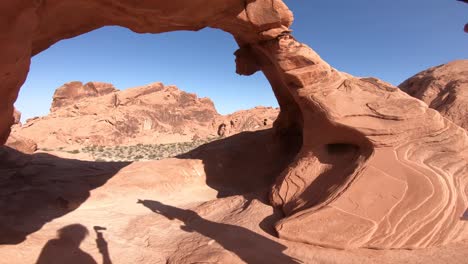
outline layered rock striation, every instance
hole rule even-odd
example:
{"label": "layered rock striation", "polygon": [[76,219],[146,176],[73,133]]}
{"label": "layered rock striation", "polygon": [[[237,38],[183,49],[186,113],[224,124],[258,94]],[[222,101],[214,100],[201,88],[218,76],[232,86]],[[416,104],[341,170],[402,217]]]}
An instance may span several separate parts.
{"label": "layered rock striation", "polygon": [[23,1],[5,2],[0,5],[3,15],[0,27],[3,33],[0,74],[3,86],[0,93],[5,103],[1,105],[0,113],[2,141],[6,141],[12,121],[13,103],[26,76],[31,56],[40,52],[61,39],[72,37],[106,25],[120,25],[141,33],[157,33],[176,30],[196,30],[208,26],[221,29],[232,34],[240,46],[237,56],[237,73],[248,75],[260,70],[266,75],[282,109],[274,125],[275,135],[271,144],[297,145],[299,150],[295,158],[277,178],[270,195],[271,203],[282,210],[286,217],[276,223],[276,229],[281,239],[335,248],[413,249],[439,246],[466,238],[467,223],[459,220],[468,205],[466,190],[467,182],[468,139],[466,131],[448,120],[422,102],[392,86],[373,78],[357,78],[337,71],[320,58],[312,49],[296,40],[290,33],[292,14],[281,0],[233,1],[184,0],[176,1],[93,1]]}

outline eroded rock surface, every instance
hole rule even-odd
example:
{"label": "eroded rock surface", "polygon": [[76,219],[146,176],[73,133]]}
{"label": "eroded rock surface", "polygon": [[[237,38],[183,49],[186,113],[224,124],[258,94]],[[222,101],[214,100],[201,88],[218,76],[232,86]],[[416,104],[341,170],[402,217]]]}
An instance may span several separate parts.
{"label": "eroded rock surface", "polygon": [[458,60],[449,63],[430,68],[419,73],[400,84],[399,88],[408,93],[408,94],[425,102],[432,108],[438,111],[444,116],[463,128],[468,129],[468,60]]}
{"label": "eroded rock surface", "polygon": [[[30,154],[34,153],[37,149],[37,145],[36,142],[28,138],[24,137],[20,135],[16,135],[10,134],[10,135],[5,145],[11,148],[23,153]],[[13,129],[17,129],[21,127],[21,112],[19,112],[16,108],[14,111],[14,124],[12,128]]]}
{"label": "eroded rock surface", "polygon": [[35,152],[38,148],[37,144],[34,140],[17,135],[10,135],[10,136],[5,144],[7,146],[14,149],[27,154],[31,154]]}
{"label": "eroded rock surface", "polygon": [[138,33],[159,33],[178,30],[198,30],[208,26],[221,29],[232,34],[239,43],[257,42],[262,40],[274,38],[279,33],[288,29],[293,19],[292,14],[283,2],[279,0],[266,0],[248,1],[226,0],[214,2],[210,0],[181,0],[169,2],[158,0],[147,0],[139,1],[136,5],[133,0],[123,0],[116,3],[107,0],[89,1],[27,1],[1,2],[0,7],[3,15],[0,20],[0,30],[3,36],[1,43],[1,51],[0,80],[2,84],[0,91],[0,98],[4,98],[5,104],[0,104],[0,143],[4,143],[8,136],[10,127],[13,122],[13,104],[17,97],[19,89],[26,79],[31,57],[46,49],[61,39],[73,37],[107,25],[117,25],[126,27]]}
{"label": "eroded rock surface", "polygon": [[20,125],[21,123],[21,112],[20,112],[16,109],[14,109],[14,115],[13,113],[14,121],[14,125]]}
{"label": "eroded rock surface", "polygon": [[[329,249],[316,255],[317,249],[307,245],[318,245],[330,248],[420,249],[433,247],[424,261],[433,261],[435,256],[443,257],[444,245],[452,243],[451,249],[466,248],[467,222],[460,219],[468,205],[467,182],[468,139],[466,131],[443,117],[425,104],[394,87],[372,78],[356,78],[336,70],[326,63],[310,48],[294,39],[289,30],[293,17],[283,2],[262,0],[252,1],[139,1],[122,0],[116,3],[102,0],[92,2],[79,0],[62,2],[20,1],[2,3],[3,20],[0,27],[4,33],[0,74],[4,87],[0,94],[7,102],[0,107],[1,132],[5,140],[12,122],[13,102],[26,75],[30,57],[61,39],[71,37],[105,25],[121,25],[138,32],[156,33],[184,29],[196,30],[208,26],[222,29],[234,35],[241,48],[236,52],[237,72],[246,75],[262,70],[270,82],[281,108],[270,143],[265,145],[263,155],[256,155],[262,162],[252,165],[252,161],[234,150],[220,157],[237,157],[228,161],[229,166],[217,159],[212,164],[203,163],[207,180],[214,173],[223,180],[222,170],[240,172],[228,175],[244,176],[255,166],[256,172],[267,171],[273,165],[283,172],[262,174],[277,177],[270,194],[270,202],[282,211],[285,217],[273,220],[280,239],[262,242],[254,234],[247,232],[246,244],[229,241],[207,227],[209,223],[200,218],[204,207],[195,213],[186,206],[178,209],[145,200],[140,202],[152,211],[176,222],[153,221],[151,217],[128,222],[126,217],[118,228],[127,239],[112,237],[117,249],[122,241],[127,241],[141,252],[141,248],[161,248],[165,235],[176,239],[171,244],[172,252],[155,256],[160,263],[192,263],[207,259],[230,263],[249,263],[252,252],[240,252],[244,245],[268,245],[276,261],[294,263],[298,258],[310,263],[317,259],[336,262],[338,258],[320,258],[328,254],[347,255],[337,261],[371,262],[379,258],[367,258],[373,254],[365,250],[334,251]],[[75,211],[82,219],[114,201],[116,191],[130,193],[128,182],[139,182],[134,194],[142,194],[141,190],[153,186],[167,188],[168,192],[183,189],[168,182],[159,185],[158,177],[149,177],[156,173],[172,180],[174,175],[181,179],[198,181],[204,177],[197,168],[177,163],[176,169],[166,170],[163,163],[135,163],[94,193],[97,203]],[[259,219],[248,203],[230,197],[214,201],[215,208],[223,211],[214,215],[215,222],[246,227],[247,231],[258,230]],[[391,254],[406,255],[400,251],[384,251],[385,262],[406,261]],[[294,146],[288,155],[277,155],[271,146]],[[466,254],[448,250],[459,263],[466,261]],[[175,235],[171,227],[175,224],[180,229],[192,234]],[[148,262],[146,251],[130,259]],[[256,140],[241,147],[256,151]],[[129,201],[119,200],[117,208],[134,208],[124,204]],[[119,250],[116,259],[124,261],[126,252]],[[243,229],[224,226],[238,235]],[[35,236],[29,243],[49,239]],[[289,252],[275,241],[288,245],[293,252]],[[238,217],[243,211],[253,213],[248,217]],[[18,253],[10,248],[4,251],[11,256]],[[109,207],[109,215],[122,215]],[[147,230],[157,222],[154,234]],[[134,175],[146,178],[143,185]],[[170,202],[175,205],[183,198],[179,197]],[[260,184],[257,189],[262,190],[266,185]],[[286,163],[283,169],[278,160]],[[144,237],[132,234],[151,234]],[[232,206],[232,210],[218,205]],[[209,185],[217,190],[220,185]],[[257,174],[247,174],[253,179]],[[136,216],[125,209],[126,214]],[[53,231],[59,227],[51,225]]]}
{"label": "eroded rock surface", "polygon": [[58,88],[55,92],[53,96],[53,101],[51,107],[51,113],[59,108],[72,104],[77,101],[84,98],[95,97],[106,95],[118,91],[112,84],[99,82],[89,82],[85,84],[81,82],[69,82]]}
{"label": "eroded rock surface", "polygon": [[[221,136],[227,136],[236,134],[240,132],[271,128],[280,110],[269,107],[257,107],[252,109],[240,111],[224,116],[217,112],[213,103],[209,98],[198,98],[195,94],[187,93],[174,86],[165,86],[161,83],[155,83],[144,86],[119,91],[111,84],[92,82],[84,85],[80,82],[70,82],[56,90],[49,115],[42,117],[30,119],[22,126],[13,126],[11,136],[34,139],[41,149],[53,149],[89,146],[105,146],[145,144],[160,144],[178,142],[187,142],[198,139],[211,139]],[[220,134],[220,126],[225,126],[224,132]]]}
{"label": "eroded rock surface", "polygon": [[241,132],[261,130],[271,128],[279,113],[279,109],[270,107],[263,107],[259,106],[254,108],[246,110],[241,110],[234,113],[228,115],[222,116],[216,119],[215,123],[218,127],[218,136],[230,136]]}
{"label": "eroded rock surface", "polygon": [[421,248],[440,245],[465,238],[461,235],[468,225],[459,219],[468,205],[465,189],[468,182],[468,138],[465,131],[419,101],[412,98],[397,88],[371,78],[359,79],[339,72],[328,65],[311,49],[295,40],[292,36],[286,35],[274,40],[250,46],[258,56],[270,61],[262,69],[272,82],[290,93],[302,114],[300,122],[303,135],[303,146],[296,159],[277,180],[271,195],[272,203],[282,208],[287,217],[279,222],[276,227],[281,238],[330,247],[343,248],[363,247],[384,249],[389,248]]}

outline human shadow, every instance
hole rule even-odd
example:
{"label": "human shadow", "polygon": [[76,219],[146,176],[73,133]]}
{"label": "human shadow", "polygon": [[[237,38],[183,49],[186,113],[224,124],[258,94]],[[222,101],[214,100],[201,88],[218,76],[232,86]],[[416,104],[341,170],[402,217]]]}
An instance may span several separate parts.
{"label": "human shadow", "polygon": [[178,219],[184,223],[182,230],[189,232],[196,232],[206,237],[213,239],[225,249],[235,254],[245,262],[251,264],[261,263],[280,264],[285,264],[302,263],[297,260],[282,253],[287,247],[259,234],[245,228],[239,226],[219,223],[207,220],[201,217],[195,212],[191,210],[182,209],[161,203],[161,202],[149,200],[139,200],[138,203],[140,203],[154,212],[162,215],[171,220]]}
{"label": "human shadow", "polygon": [[[64,227],[57,231],[57,238],[49,240],[43,248],[36,263],[37,264],[97,264],[93,257],[79,248],[81,243],[89,233],[85,226],[78,224],[72,224]],[[97,240],[99,250],[103,257],[103,264],[112,264],[108,252],[107,245],[101,233]],[[101,232],[95,231],[99,233]]]}
{"label": "human shadow", "polygon": [[131,163],[116,162],[112,163],[84,161],[60,158],[49,154],[39,154],[27,155],[4,146],[0,148],[0,244],[18,244],[24,241],[28,235],[37,231],[47,222],[67,214],[77,208],[90,197],[90,191],[103,185],[121,169]]}
{"label": "human shadow", "polygon": [[292,162],[302,146],[302,135],[292,133],[284,135],[278,135],[274,129],[267,129],[253,132],[244,132],[203,145],[187,153],[177,156],[177,158],[186,159],[199,159],[203,161],[207,185],[218,191],[218,198],[236,195],[243,195],[262,190],[268,191],[277,178],[287,167]]}
{"label": "human shadow", "polygon": [[112,264],[112,263],[109,252],[108,245],[108,244],[104,237],[103,231],[107,229],[105,227],[95,226],[93,228],[96,234],[96,244],[102,257],[102,263],[105,264]]}
{"label": "human shadow", "polygon": [[[44,224],[69,213],[73,211],[89,198],[90,191],[103,185],[119,171],[132,163],[126,162],[97,162],[66,159],[43,153],[30,155],[24,154],[3,145],[0,149],[0,213],[0,244],[18,244],[24,241],[28,235],[38,231]],[[272,129],[253,132],[245,132],[223,139],[206,144],[190,152],[177,157],[183,159],[199,159],[203,161],[207,179],[207,184],[218,191],[218,197],[224,197],[234,195],[243,195],[248,199],[258,199],[267,203],[267,194],[272,184],[278,176],[294,158],[301,145],[298,135],[285,135],[286,140],[279,140]],[[263,229],[271,231],[271,227],[262,225]],[[264,222],[272,225],[271,221]],[[246,196],[252,193],[256,195]]]}

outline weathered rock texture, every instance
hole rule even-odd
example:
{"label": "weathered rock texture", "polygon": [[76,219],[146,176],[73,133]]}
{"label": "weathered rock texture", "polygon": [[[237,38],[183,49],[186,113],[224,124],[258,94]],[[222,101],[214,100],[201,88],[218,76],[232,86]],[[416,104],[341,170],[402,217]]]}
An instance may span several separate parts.
{"label": "weathered rock texture", "polygon": [[[75,36],[105,25],[121,25],[138,32],[160,32],[185,29],[194,30],[209,26],[232,33],[241,48],[237,53],[237,73],[250,74],[261,69],[270,81],[282,111],[275,123],[275,144],[296,145],[301,149],[295,158],[279,176],[271,192],[270,201],[287,215],[275,225],[281,239],[335,248],[353,248],[360,247],[386,249],[435,247],[466,238],[467,223],[460,219],[468,204],[466,193],[467,179],[468,139],[465,130],[444,118],[438,112],[396,88],[372,78],[359,79],[337,71],[325,62],[310,48],[294,39],[287,30],[292,21],[292,14],[280,0],[234,1],[183,0],[177,1],[92,1],[6,1],[1,4],[3,15],[0,28],[4,34],[2,41],[2,64],[0,71],[3,87],[0,94],[7,102],[0,108],[3,139],[7,136],[17,92],[27,73],[30,56],[38,53],[61,39]],[[217,259],[227,263],[228,254],[244,244],[229,243],[217,248],[206,247],[221,238],[202,242],[181,236],[178,251],[169,263],[192,263],[218,252]],[[169,209],[158,203],[146,202],[146,206],[170,219],[182,219],[185,231],[197,231],[189,219],[202,224],[198,232],[208,237],[214,236],[203,221],[191,212]],[[256,171],[279,162],[271,161],[256,165]],[[241,164],[229,168],[248,172],[250,168]],[[160,240],[147,238],[143,245],[153,245]],[[231,263],[250,262],[243,255]],[[245,210],[249,205],[238,205],[236,213]],[[283,250],[275,244],[269,251]],[[188,256],[180,256],[181,252],[196,252]],[[230,214],[219,214],[228,220]],[[247,245],[261,244],[258,240]],[[206,165],[205,170],[210,171],[210,166]],[[243,158],[231,153],[232,157]],[[124,188],[125,184],[114,187]],[[149,226],[151,221],[142,223]],[[258,158],[268,158],[270,154]]]}
{"label": "weathered rock texture", "polygon": [[465,191],[468,178],[467,171],[468,139],[465,131],[442,117],[439,113],[394,87],[372,78],[359,79],[339,72],[332,68],[307,46],[298,42],[291,35],[285,35],[277,39],[249,46],[257,63],[262,59],[261,68],[270,80],[274,88],[287,91],[294,100],[293,109],[299,109],[300,115],[288,123],[298,124],[302,130],[302,148],[295,160],[278,178],[271,195],[271,203],[282,208],[287,217],[279,222],[276,227],[281,238],[330,247],[343,248],[361,247],[378,248],[420,248],[439,245],[458,239],[466,224],[459,219],[468,204]]}
{"label": "weathered rock texture", "polygon": [[[258,107],[224,116],[217,112],[212,101],[208,98],[199,98],[194,94],[183,92],[175,86],[165,86],[161,83],[155,83],[148,85],[119,91],[111,84],[91,82],[84,85],[80,82],[70,82],[57,89],[54,95],[50,114],[46,116],[30,119],[22,126],[13,126],[11,136],[34,139],[41,149],[56,149],[64,147],[79,147],[93,145],[109,146],[127,144],[156,144],[191,141],[195,139],[210,139],[221,136],[227,136],[247,131],[271,128],[279,112],[278,110],[270,107]],[[225,127],[223,131],[219,131],[221,127]]]}
{"label": "weathered rock texture", "polygon": [[[19,151],[23,153],[30,154],[34,153],[37,149],[37,145],[36,142],[20,135],[14,134],[10,134],[10,135],[5,145],[11,148]],[[14,109],[14,124],[12,127],[13,130],[17,128],[21,127],[21,114],[18,110]]]}
{"label": "weathered rock texture", "polygon": [[[271,130],[238,135],[210,143],[199,150],[202,156],[193,155],[193,159],[169,159],[158,161],[131,163],[101,163],[64,159],[42,154],[5,159],[0,151],[0,177],[14,177],[31,185],[12,184],[8,181],[0,181],[0,211],[9,213],[0,215],[0,264],[52,263],[83,264],[82,255],[87,254],[100,264],[106,251],[113,264],[139,263],[172,264],[199,263],[259,264],[330,263],[382,263],[386,264],[405,263],[446,263],[465,264],[468,256],[468,244],[455,243],[445,247],[416,250],[335,250],[277,238],[272,225],[282,217],[282,213],[267,204],[265,191],[246,194],[246,191],[267,189],[272,178],[285,165],[278,162],[285,154],[284,150],[272,148]],[[82,242],[78,249],[75,244],[69,243],[70,235],[58,239],[58,231],[78,224],[89,233],[84,232],[72,233],[72,241]],[[108,228],[101,232],[101,240],[107,241],[107,251],[103,249],[97,234],[92,228],[97,225]],[[219,192],[231,192],[229,197],[219,199]],[[242,169],[250,164],[249,170]]]}
{"label": "weathered rock texture", "polygon": [[34,153],[37,149],[38,147],[36,142],[28,138],[23,137],[18,135],[10,135],[10,136],[5,144],[5,145],[9,147],[17,150],[23,153],[30,154]]}
{"label": "weathered rock texture", "polygon": [[54,94],[51,109],[52,112],[64,106],[72,104],[79,100],[84,98],[95,97],[106,95],[118,91],[113,85],[108,83],[94,82],[89,82],[85,84],[81,82],[70,82],[65,84],[56,90]]}
{"label": "weathered rock texture", "polygon": [[458,125],[468,130],[468,60],[458,60],[446,64],[433,67],[419,73],[400,84],[399,87],[410,95],[419,99],[425,102],[432,108],[440,112],[445,117],[449,119]]}
{"label": "weathered rock texture", "polygon": [[19,124],[21,124],[21,112],[20,112],[16,109],[14,109],[14,115],[13,113],[14,121],[14,125]]}

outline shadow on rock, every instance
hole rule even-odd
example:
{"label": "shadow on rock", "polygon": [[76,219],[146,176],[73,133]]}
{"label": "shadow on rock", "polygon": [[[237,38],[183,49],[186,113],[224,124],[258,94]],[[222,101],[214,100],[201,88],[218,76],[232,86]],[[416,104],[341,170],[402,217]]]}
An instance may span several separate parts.
{"label": "shadow on rock", "polygon": [[[85,226],[78,224],[72,224],[64,227],[57,231],[57,238],[48,241],[41,251],[36,264],[65,264],[63,263],[72,264],[97,264],[93,257],[79,248],[81,243],[89,233]],[[106,243],[101,232],[96,231],[98,236],[97,243],[100,252],[103,256],[103,264],[111,264],[111,263]]]}
{"label": "shadow on rock", "polygon": [[251,264],[262,263],[271,263],[286,264],[301,263],[291,257],[284,254],[283,252],[287,247],[259,234],[240,226],[219,223],[207,220],[201,217],[195,212],[191,210],[182,209],[168,205],[163,204],[157,201],[145,200],[137,201],[157,214],[162,215],[171,220],[176,219],[180,220],[185,224],[182,229],[188,232],[196,232],[215,241],[225,249],[235,254],[244,261]]}
{"label": "shadow on rock", "polygon": [[27,155],[3,146],[0,150],[0,213],[0,244],[18,244],[25,240],[28,235],[39,230],[43,225],[76,209],[90,197],[90,191],[103,185],[121,169],[130,163],[105,163],[74,160],[61,158],[47,154],[39,154]]}
{"label": "shadow on rock", "polygon": [[199,159],[203,161],[208,185],[218,191],[218,198],[236,195],[241,195],[262,190],[268,190],[280,174],[293,160],[300,149],[302,142],[302,137],[298,134],[282,135],[281,137],[274,132],[274,129],[269,129],[253,132],[243,132],[239,134],[203,145],[196,149],[184,154],[178,156],[178,158],[195,159]]}

